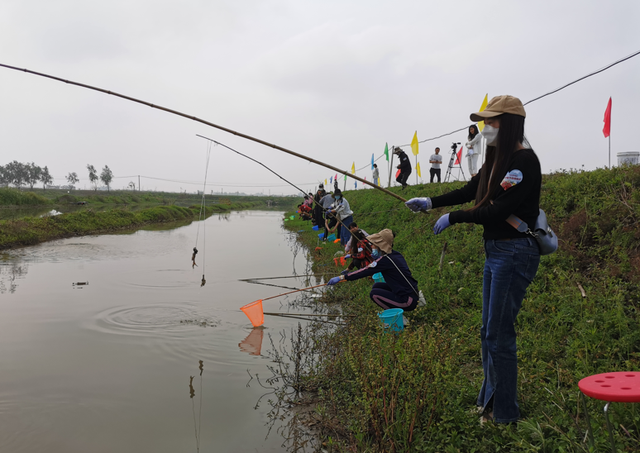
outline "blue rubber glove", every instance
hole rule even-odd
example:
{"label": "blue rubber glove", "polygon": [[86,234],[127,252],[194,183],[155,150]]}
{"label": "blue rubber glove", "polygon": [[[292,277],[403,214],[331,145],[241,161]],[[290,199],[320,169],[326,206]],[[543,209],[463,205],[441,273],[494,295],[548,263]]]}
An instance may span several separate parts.
{"label": "blue rubber glove", "polygon": [[341,274],[341,275],[345,275],[349,273],[350,272],[349,269],[346,269],[342,271]]}
{"label": "blue rubber glove", "polygon": [[447,213],[439,218],[435,225],[433,230],[436,235],[439,234],[451,225],[449,221],[449,213]]}
{"label": "blue rubber glove", "polygon": [[331,278],[328,282],[327,285],[334,285],[340,282],[341,280],[341,278],[339,276]]}
{"label": "blue rubber glove", "polygon": [[352,255],[348,254],[346,256],[345,254],[345,259],[348,259],[352,257],[350,256]]}
{"label": "blue rubber glove", "polygon": [[430,197],[420,197],[416,198],[413,198],[404,203],[410,210],[414,212],[427,211],[432,209],[432,203]]}

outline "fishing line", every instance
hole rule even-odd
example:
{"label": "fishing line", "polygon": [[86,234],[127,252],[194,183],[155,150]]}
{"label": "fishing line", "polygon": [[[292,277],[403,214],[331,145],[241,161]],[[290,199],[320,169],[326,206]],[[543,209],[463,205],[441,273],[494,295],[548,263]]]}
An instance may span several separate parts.
{"label": "fishing line", "polygon": [[[199,235],[200,226],[203,222],[201,221],[206,218],[206,205],[205,207],[206,199],[206,184],[208,173],[208,169],[212,144],[208,143],[206,159],[204,182],[197,229],[196,240],[196,244],[193,249],[192,260],[192,268],[198,267],[195,261],[195,258],[198,252],[197,248]],[[206,283],[205,275],[206,259],[206,228],[203,224],[203,273],[201,283],[202,288]]]}

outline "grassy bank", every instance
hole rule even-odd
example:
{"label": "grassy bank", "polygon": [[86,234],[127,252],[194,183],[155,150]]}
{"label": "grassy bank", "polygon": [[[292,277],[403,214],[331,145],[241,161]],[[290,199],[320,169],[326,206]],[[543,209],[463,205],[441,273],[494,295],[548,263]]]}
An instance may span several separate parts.
{"label": "grassy bank", "polygon": [[[99,212],[89,209],[84,211],[53,216],[37,217],[27,217],[16,220],[0,221],[0,249],[32,245],[50,240],[83,235],[108,233],[139,228],[144,226],[161,224],[179,221],[191,221],[198,218],[200,213],[200,207],[157,206],[133,212],[121,209],[113,209]],[[252,208],[250,202],[240,204],[218,205],[206,207],[206,216],[218,212],[227,212],[231,210]]]}
{"label": "grassy bank", "polygon": [[[183,193],[157,192],[146,192],[115,190],[110,191],[78,190],[71,191],[56,189],[40,189],[20,190],[12,188],[0,188],[0,207],[21,206],[54,206],[83,203],[91,206],[112,205],[175,205],[184,207],[201,204],[202,195]],[[285,197],[269,197],[245,195],[205,195],[205,204],[237,205],[244,204],[251,207],[264,206],[276,206],[286,209],[293,208],[299,202],[299,198]]]}
{"label": "grassy bank", "polygon": [[[316,339],[318,360],[306,370],[299,386],[313,393],[316,406],[315,417],[329,451],[397,452],[605,451],[609,448],[602,401],[587,399],[591,423],[590,430],[579,402],[578,380],[592,374],[611,371],[631,371],[640,369],[640,166],[590,172],[560,173],[544,177],[541,204],[560,239],[560,251],[542,258],[537,276],[530,287],[517,321],[519,368],[519,398],[523,419],[516,426],[478,425],[479,415],[472,413],[482,378],[479,335],[481,323],[481,292],[483,263],[482,226],[455,225],[436,237],[432,232],[434,222],[449,209],[438,209],[425,214],[414,214],[394,199],[372,189],[344,193],[354,212],[354,221],[370,233],[389,227],[397,233],[395,249],[403,253],[427,300],[427,306],[408,314],[410,324],[399,336],[381,333],[376,315],[379,310],[367,297],[372,282],[362,280],[338,285],[325,294],[325,303],[341,305],[344,311],[357,317],[346,326]],[[637,451],[640,447],[640,409],[637,404],[612,404],[616,446],[623,451]],[[316,273],[330,277],[340,273],[332,259],[339,246],[331,244],[320,245],[309,224],[296,219],[285,224],[292,230],[306,229],[299,238],[310,249]],[[414,186],[398,193],[407,198],[436,195],[460,187],[461,183]],[[446,252],[440,268],[441,256],[446,242]],[[590,446],[589,435],[593,435],[595,446]]]}

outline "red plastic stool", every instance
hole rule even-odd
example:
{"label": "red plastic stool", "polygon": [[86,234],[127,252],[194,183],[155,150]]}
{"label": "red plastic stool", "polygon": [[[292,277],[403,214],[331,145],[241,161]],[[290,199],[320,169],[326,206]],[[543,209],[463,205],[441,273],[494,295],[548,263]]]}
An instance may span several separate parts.
{"label": "red plastic stool", "polygon": [[[593,398],[605,401],[604,412],[612,450],[615,453],[615,444],[613,438],[612,428],[608,413],[608,409],[611,402],[636,403],[640,403],[640,372],[612,372],[593,375],[580,380],[578,384],[580,389],[583,394]],[[583,402],[587,416],[587,421],[591,430],[591,428],[585,401],[583,397]]]}

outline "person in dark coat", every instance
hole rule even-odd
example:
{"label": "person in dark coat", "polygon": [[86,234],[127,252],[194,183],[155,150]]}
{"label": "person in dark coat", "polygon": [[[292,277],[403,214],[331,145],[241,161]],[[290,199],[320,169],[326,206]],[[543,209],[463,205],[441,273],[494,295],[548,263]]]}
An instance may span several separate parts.
{"label": "person in dark coat", "polygon": [[413,277],[404,257],[392,248],[394,240],[393,232],[389,229],[385,229],[377,233],[370,235],[366,238],[372,249],[372,262],[365,267],[355,271],[332,278],[328,281],[327,285],[334,285],[342,281],[351,281],[372,276],[379,272],[384,277],[385,283],[374,283],[370,293],[371,300],[383,309],[401,308],[405,311],[412,311],[418,306],[419,296],[418,282]]}
{"label": "person in dark coat", "polygon": [[400,174],[397,176],[396,181],[401,184],[403,189],[407,187],[407,182],[408,178],[412,171],[412,167],[409,158],[406,154],[402,149],[398,147],[394,147],[394,152],[398,157],[400,161],[399,165],[396,168],[400,170]]}

